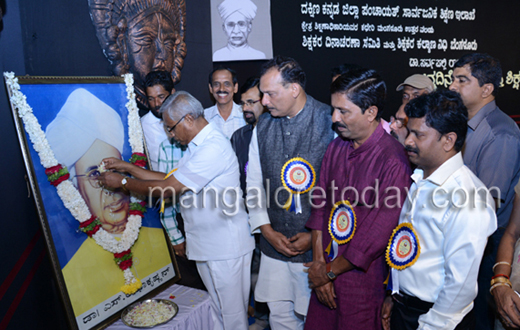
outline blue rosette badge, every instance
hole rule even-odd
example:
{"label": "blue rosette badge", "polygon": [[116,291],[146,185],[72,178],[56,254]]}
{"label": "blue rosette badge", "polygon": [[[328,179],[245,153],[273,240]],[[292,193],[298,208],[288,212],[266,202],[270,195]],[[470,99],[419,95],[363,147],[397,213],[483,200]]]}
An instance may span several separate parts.
{"label": "blue rosette badge", "polygon": [[346,243],[352,239],[354,235],[356,227],[356,216],[353,208],[349,201],[346,200],[337,202],[332,208],[329,219],[328,230],[332,238],[337,244],[341,245]]}
{"label": "blue rosette badge", "polygon": [[386,254],[386,260],[389,266],[398,270],[402,270],[414,264],[420,255],[420,246],[417,234],[410,223],[403,223],[395,228],[388,244]]}
{"label": "blue rosette badge", "polygon": [[300,194],[306,193],[311,190],[315,183],[316,177],[315,171],[310,163],[301,157],[296,157],[287,161],[284,165],[281,172],[281,179],[284,187],[289,191],[290,195],[283,208],[290,212],[301,213],[302,211],[300,198]]}

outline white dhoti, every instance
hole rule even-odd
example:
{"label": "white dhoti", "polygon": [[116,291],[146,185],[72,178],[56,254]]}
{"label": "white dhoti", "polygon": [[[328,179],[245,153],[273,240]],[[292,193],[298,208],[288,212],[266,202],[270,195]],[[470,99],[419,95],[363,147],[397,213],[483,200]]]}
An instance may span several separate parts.
{"label": "white dhoti", "polygon": [[261,302],[267,302],[270,309],[269,319],[272,330],[285,329],[303,329],[304,319],[307,313],[311,292],[309,287],[308,276],[304,269],[303,263],[293,263],[271,258],[262,253],[257,284],[255,290],[255,300]]}

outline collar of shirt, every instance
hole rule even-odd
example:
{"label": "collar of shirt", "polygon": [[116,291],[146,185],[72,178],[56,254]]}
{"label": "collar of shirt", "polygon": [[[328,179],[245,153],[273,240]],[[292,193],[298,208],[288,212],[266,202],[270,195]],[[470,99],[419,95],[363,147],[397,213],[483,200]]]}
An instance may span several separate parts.
{"label": "collar of shirt", "polygon": [[213,123],[208,123],[192,140],[189,144],[188,147],[189,148],[195,147],[199,145],[204,141],[211,131],[215,129],[215,128]]}
{"label": "collar of shirt", "polygon": [[146,122],[151,124],[155,124],[160,123],[162,124],[162,119],[156,117],[150,110],[147,114],[142,117],[141,120],[142,122]]}
{"label": "collar of shirt", "polygon": [[474,132],[478,126],[490,113],[496,109],[496,102],[497,101],[493,100],[480,109],[475,116],[468,121],[468,125]]}
{"label": "collar of shirt", "polygon": [[[446,161],[429,176],[426,180],[427,180],[441,187],[451,175],[460,168],[464,165],[462,156],[461,152],[459,152]],[[416,169],[411,177],[415,183],[417,183],[422,180],[424,174],[422,169]]]}
{"label": "collar of shirt", "polygon": [[[242,118],[243,114],[239,105],[233,102],[233,105],[231,113],[227,120],[229,121],[230,119],[238,117],[238,118]],[[207,109],[208,110],[208,114],[206,117],[209,122],[213,117],[218,116],[222,118],[223,119],[221,115],[217,105],[214,105],[214,106]]]}
{"label": "collar of shirt", "polygon": [[291,117],[287,116],[285,117],[290,120],[291,118],[295,118],[296,117],[302,112],[305,107],[300,110],[298,112],[295,116]]}
{"label": "collar of shirt", "polygon": [[385,132],[382,126],[381,122],[380,122],[373,133],[370,136],[361,146],[354,150],[353,143],[350,139],[349,144],[349,146],[352,150],[349,154],[348,158],[350,159],[351,158],[361,154],[368,150],[375,144],[376,144],[383,135]]}

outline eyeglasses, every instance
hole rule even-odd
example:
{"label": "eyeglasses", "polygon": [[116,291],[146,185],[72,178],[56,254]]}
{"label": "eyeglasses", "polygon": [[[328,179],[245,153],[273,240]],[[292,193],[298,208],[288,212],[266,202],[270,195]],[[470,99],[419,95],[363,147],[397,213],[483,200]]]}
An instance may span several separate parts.
{"label": "eyeglasses", "polygon": [[175,129],[178,124],[184,119],[186,115],[184,115],[174,126],[170,128],[166,128],[170,134],[171,133],[175,130]]}
{"label": "eyeglasses", "polygon": [[390,118],[390,124],[391,126],[394,122],[397,128],[401,128],[407,124],[407,120],[393,117],[392,115]]}
{"label": "eyeglasses", "polygon": [[90,170],[85,174],[79,175],[75,175],[75,177],[83,177],[87,178],[90,184],[93,188],[101,188],[101,184],[99,181],[100,172],[98,169],[98,167],[94,167],[94,168]]}
{"label": "eyeglasses", "polygon": [[242,30],[246,28],[247,26],[247,22],[245,21],[238,21],[237,23],[230,21],[225,24],[226,28],[230,29],[228,30],[233,30],[238,24],[238,28]]}
{"label": "eyeglasses", "polygon": [[253,101],[240,102],[240,106],[244,107],[244,106],[248,105],[246,106],[250,107],[252,106],[261,100],[260,98],[259,100]]}

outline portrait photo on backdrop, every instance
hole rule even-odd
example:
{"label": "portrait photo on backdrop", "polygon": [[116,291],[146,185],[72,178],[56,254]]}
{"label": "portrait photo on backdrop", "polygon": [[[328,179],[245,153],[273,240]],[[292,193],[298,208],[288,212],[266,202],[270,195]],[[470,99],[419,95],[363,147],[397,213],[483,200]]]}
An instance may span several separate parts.
{"label": "portrait photo on backdrop", "polygon": [[272,44],[270,10],[270,0],[211,0],[211,14],[213,57],[213,62],[251,60],[263,60],[272,58]]}

